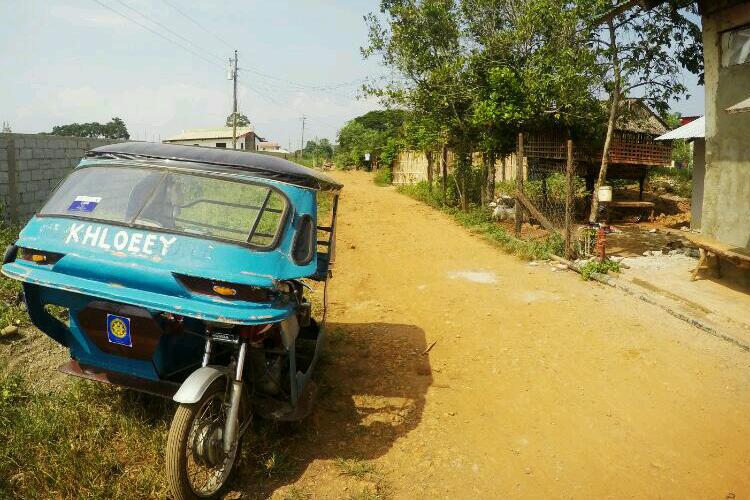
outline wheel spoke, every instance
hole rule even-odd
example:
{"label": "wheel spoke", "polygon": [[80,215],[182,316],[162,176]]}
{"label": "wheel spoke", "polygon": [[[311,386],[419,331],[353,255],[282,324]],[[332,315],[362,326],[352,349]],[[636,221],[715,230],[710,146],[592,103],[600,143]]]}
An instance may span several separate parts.
{"label": "wheel spoke", "polygon": [[[236,455],[236,447],[228,454],[224,454],[222,449],[218,453],[223,455],[220,462],[210,466],[208,459],[205,455],[209,447],[214,446],[222,447],[223,443],[213,443],[204,441],[216,439],[215,433],[218,428],[223,431],[226,413],[223,401],[223,394],[217,393],[204,402],[192,423],[185,449],[187,476],[192,490],[199,496],[209,496],[216,492],[225,482]],[[201,463],[196,462],[196,456],[201,457]]]}

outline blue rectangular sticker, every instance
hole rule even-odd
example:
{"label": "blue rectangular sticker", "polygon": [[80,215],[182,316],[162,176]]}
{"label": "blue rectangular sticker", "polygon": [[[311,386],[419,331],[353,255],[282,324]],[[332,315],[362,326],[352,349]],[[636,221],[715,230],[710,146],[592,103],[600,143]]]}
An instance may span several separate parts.
{"label": "blue rectangular sticker", "polygon": [[129,318],[112,314],[107,314],[107,328],[108,340],[112,343],[129,347],[132,347],[132,342],[130,330],[130,320]]}
{"label": "blue rectangular sticker", "polygon": [[101,197],[83,196],[76,196],[75,200],[71,204],[68,209],[69,212],[92,212],[96,208],[98,204],[101,200]]}

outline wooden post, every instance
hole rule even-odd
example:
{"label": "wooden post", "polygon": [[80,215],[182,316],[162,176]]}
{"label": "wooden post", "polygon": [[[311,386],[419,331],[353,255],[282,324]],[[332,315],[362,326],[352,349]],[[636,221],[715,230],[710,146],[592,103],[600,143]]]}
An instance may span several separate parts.
{"label": "wooden post", "polygon": [[[524,153],[523,138],[523,133],[519,133],[518,138],[517,160],[516,171],[516,191],[519,193],[523,193],[523,157]],[[517,197],[515,204],[515,235],[517,238],[521,236],[523,214],[522,205],[519,199]]]}
{"label": "wooden post", "polygon": [[646,172],[639,177],[639,201],[643,201],[643,196],[646,177]]}
{"label": "wooden post", "polygon": [[566,183],[566,196],[565,219],[565,258],[569,260],[573,258],[572,239],[572,231],[574,203],[574,175],[573,152],[573,141],[568,138],[567,145]]}

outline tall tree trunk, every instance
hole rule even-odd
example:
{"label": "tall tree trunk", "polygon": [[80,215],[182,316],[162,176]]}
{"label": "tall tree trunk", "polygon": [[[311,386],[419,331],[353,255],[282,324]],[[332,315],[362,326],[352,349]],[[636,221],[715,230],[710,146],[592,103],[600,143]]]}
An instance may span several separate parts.
{"label": "tall tree trunk", "polygon": [[467,152],[465,146],[461,145],[457,147],[455,154],[456,161],[455,159],[454,177],[459,197],[460,206],[462,211],[468,211],[468,179],[470,175],[471,165],[471,153]]}
{"label": "tall tree trunk", "polygon": [[442,146],[441,155],[441,166],[442,182],[442,186],[443,200],[445,201],[447,194],[447,155],[448,153],[447,144],[444,143]]}
{"label": "tall tree trunk", "polygon": [[501,158],[501,165],[502,169],[501,174],[501,181],[506,181],[506,155],[502,155]]}
{"label": "tall tree trunk", "polygon": [[482,156],[482,163],[480,181],[480,198],[481,206],[484,207],[489,203],[488,196],[488,191],[487,187],[489,175],[489,154],[483,151]]}
{"label": "tall tree trunk", "polygon": [[588,221],[592,223],[596,222],[599,208],[598,189],[603,185],[606,180],[610,149],[616,123],[619,112],[619,108],[621,97],[621,70],[615,29],[611,19],[608,24],[610,38],[611,52],[611,60],[613,67],[613,74],[614,80],[610,103],[609,115],[599,174],[593,190],[590,216]]}
{"label": "tall tree trunk", "polygon": [[486,187],[488,202],[494,201],[495,195],[496,167],[495,169],[496,159],[496,152],[491,152],[488,154],[489,158],[489,170],[487,174],[486,181]]}
{"label": "tall tree trunk", "polygon": [[433,173],[434,155],[433,151],[425,151],[425,155],[427,163],[427,174],[428,188],[431,193],[433,184]]}

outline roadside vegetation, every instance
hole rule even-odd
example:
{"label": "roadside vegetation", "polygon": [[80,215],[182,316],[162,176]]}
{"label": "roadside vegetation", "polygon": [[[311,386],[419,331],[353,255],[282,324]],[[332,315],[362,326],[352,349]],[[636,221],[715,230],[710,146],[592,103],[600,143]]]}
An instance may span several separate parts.
{"label": "roadside vegetation", "polygon": [[651,190],[657,194],[670,194],[685,198],[690,198],[692,194],[692,169],[688,168],[665,168],[654,168],[649,172],[648,183]]}
{"label": "roadside vegetation", "polygon": [[[0,332],[7,328],[12,326],[19,327],[30,324],[29,320],[21,301],[21,294],[22,288],[20,283],[14,280],[0,277]],[[15,242],[18,236],[18,229],[5,225],[0,225],[0,250],[4,251],[7,246]]]}
{"label": "roadside vegetation", "polygon": [[[628,98],[639,97],[664,118],[669,118],[669,103],[688,92],[680,78],[682,67],[695,74],[702,74],[701,31],[694,18],[695,8],[690,2],[666,3],[649,10],[638,7],[609,19],[608,15],[619,4],[614,0],[590,0],[571,2],[540,0],[524,2],[488,0],[423,1],[395,2],[382,0],[378,11],[366,16],[370,36],[362,51],[365,57],[378,59],[390,72],[388,77],[364,86],[365,93],[376,98],[387,108],[350,121],[339,133],[336,163],[341,168],[357,167],[385,169],[374,178],[379,185],[389,181],[391,161],[403,150],[423,152],[428,166],[428,182],[445,192],[448,182],[431,177],[444,176],[443,159],[449,149],[454,159],[450,168],[457,195],[455,205],[466,213],[476,206],[487,206],[496,196],[495,161],[515,151],[518,133],[554,130],[576,142],[603,150],[597,185],[607,183],[608,159],[616,124],[629,114]],[[599,209],[595,188],[588,218],[593,222]],[[686,144],[677,143],[676,160],[685,161]],[[364,153],[371,153],[369,164],[364,161]]]}
{"label": "roadside vegetation", "polygon": [[559,235],[551,235],[544,238],[529,241],[517,239],[509,233],[492,219],[490,209],[477,206],[473,206],[463,210],[455,206],[455,192],[451,189],[446,199],[438,190],[430,190],[426,181],[413,185],[399,186],[398,191],[442,211],[450,216],[460,224],[470,230],[502,248],[507,252],[527,260],[547,259],[552,254],[560,255],[563,251],[564,243]]}
{"label": "roadside vegetation", "polygon": [[592,258],[580,267],[580,274],[585,281],[591,280],[594,274],[607,274],[610,272],[620,273],[620,265],[618,262],[608,259],[601,261],[595,258]]}
{"label": "roadside vegetation", "polygon": [[326,137],[318,140],[308,140],[303,149],[295,151],[294,155],[292,159],[296,162],[311,168],[318,168],[326,164],[331,162],[334,154],[334,146]]}
{"label": "roadside vegetation", "polygon": [[163,452],[172,410],[170,401],[82,381],[59,392],[35,393],[29,390],[20,376],[11,374],[0,378],[0,457],[0,498],[165,498],[167,493],[163,475]]}
{"label": "roadside vegetation", "polygon": [[[166,486],[163,481],[163,452],[171,411],[171,402],[109,387],[78,381],[57,392],[41,393],[32,391],[22,377],[5,369],[0,358],[0,494],[0,498],[162,498],[166,496]],[[0,329],[11,327],[27,328],[32,326],[21,300],[21,284],[3,277],[0,281]],[[4,225],[0,230],[0,245],[3,249],[17,239],[18,229]],[[24,334],[0,335],[0,344],[14,342]]]}
{"label": "roadside vegetation", "polygon": [[390,110],[377,110],[369,112],[346,123],[339,132],[335,158],[336,165],[341,169],[359,168],[377,171],[383,180],[389,178],[391,166],[402,147],[400,138],[403,130],[407,113],[399,108]]}

